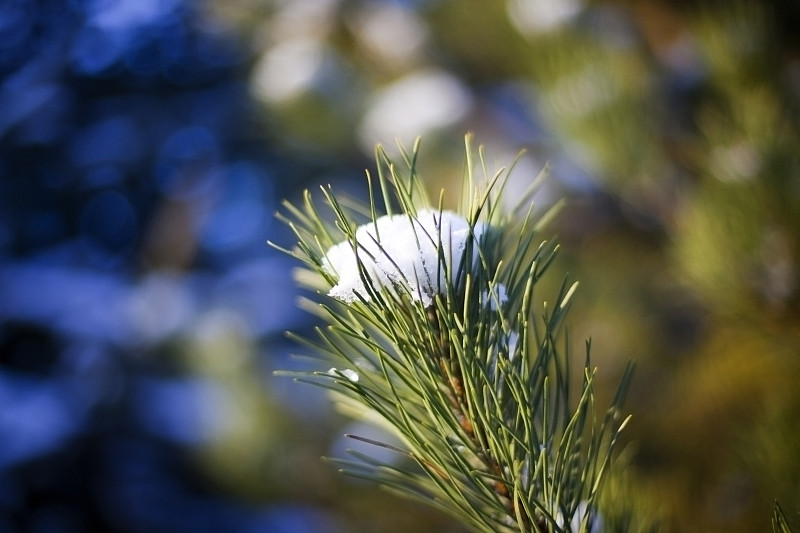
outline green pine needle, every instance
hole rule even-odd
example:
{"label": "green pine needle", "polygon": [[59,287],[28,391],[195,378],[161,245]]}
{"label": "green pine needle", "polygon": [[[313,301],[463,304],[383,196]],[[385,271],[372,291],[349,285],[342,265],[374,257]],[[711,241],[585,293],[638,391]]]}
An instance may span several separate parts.
{"label": "green pine needle", "polygon": [[774,533],[791,533],[791,529],[784,513],[779,503],[776,501],[773,508],[773,513],[772,524]]}
{"label": "green pine needle", "polygon": [[[449,251],[453,235],[445,234],[442,201],[432,206],[416,170],[419,143],[396,164],[381,147],[376,148],[377,180],[367,173],[368,205],[338,196],[329,186],[321,191],[332,218],[323,217],[308,192],[300,208],[285,203],[286,213],[279,217],[292,228],[298,243],[290,250],[279,248],[302,262],[298,283],[319,293],[318,304],[304,303],[328,325],[317,330],[317,339],[298,339],[323,363],[320,371],[295,374],[296,379],[333,390],[332,397],[348,415],[379,422],[399,438],[403,446],[394,446],[353,435],[355,440],[397,452],[398,462],[389,464],[360,453],[330,460],[347,474],[374,481],[390,491],[420,501],[453,516],[475,531],[596,531],[602,519],[597,507],[604,480],[613,464],[612,451],[627,420],[619,411],[632,374],[628,368],[611,406],[599,415],[593,392],[596,369],[590,365],[588,344],[581,388],[576,396],[570,389],[569,347],[563,325],[578,284],[565,280],[554,300],[544,305],[536,287],[558,252],[557,244],[540,240],[538,232],[561,204],[538,216],[528,204],[543,176],[538,176],[518,207],[507,212],[501,208],[509,171],[488,173],[482,148],[475,163],[471,137],[467,137],[463,195],[458,214],[468,225],[461,255]],[[412,228],[418,248],[434,243],[436,252],[409,275],[402,257],[387,257],[391,240],[404,237],[387,233],[381,215],[395,215],[394,225]],[[352,301],[339,301],[326,295],[341,279],[333,267],[333,247],[343,241],[359,261]],[[373,224],[368,243],[358,229],[365,224]],[[445,280],[431,295],[427,278]],[[435,231],[421,229],[426,219],[439,221]],[[380,260],[385,276],[377,275],[373,265]]]}

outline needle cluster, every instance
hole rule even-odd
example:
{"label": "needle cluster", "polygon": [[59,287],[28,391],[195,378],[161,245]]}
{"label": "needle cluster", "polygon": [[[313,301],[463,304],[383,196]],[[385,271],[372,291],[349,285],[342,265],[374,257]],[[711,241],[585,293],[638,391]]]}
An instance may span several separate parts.
{"label": "needle cluster", "polygon": [[515,209],[504,210],[502,201],[509,170],[488,174],[481,149],[477,162],[468,136],[461,206],[452,212],[428,199],[416,167],[418,144],[397,164],[379,147],[376,152],[377,181],[368,172],[369,202],[360,203],[323,188],[325,217],[308,192],[300,208],[287,203],[282,219],[294,230],[298,245],[285,251],[304,263],[297,280],[319,295],[307,306],[325,322],[314,339],[300,339],[321,362],[320,371],[296,375],[298,380],[326,387],[349,415],[376,421],[396,435],[402,446],[393,446],[356,435],[352,438],[397,451],[406,461],[387,463],[355,451],[350,458],[332,458],[347,474],[372,480],[384,488],[441,509],[477,532],[599,531],[603,520],[598,501],[617,438],[626,421],[619,408],[631,374],[628,370],[610,407],[598,413],[593,392],[596,369],[591,366],[587,342],[585,364],[577,373],[572,370],[564,321],[577,285],[564,281],[552,301],[539,297],[538,284],[559,251],[556,243],[540,240],[539,233],[556,208],[535,216],[529,200],[544,176],[538,176]]}

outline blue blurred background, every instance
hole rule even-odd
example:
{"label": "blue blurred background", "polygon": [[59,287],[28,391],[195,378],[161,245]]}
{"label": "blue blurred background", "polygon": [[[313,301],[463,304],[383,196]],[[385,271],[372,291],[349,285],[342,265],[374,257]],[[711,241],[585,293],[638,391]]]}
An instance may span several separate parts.
{"label": "blue blurred background", "polygon": [[[283,239],[273,217],[279,199],[320,178],[320,162],[283,155],[272,143],[247,86],[252,53],[239,37],[195,2],[179,0],[9,0],[0,4],[0,531],[72,532],[335,531],[335,526],[312,501],[325,493],[307,494],[314,478],[301,480],[303,468],[291,464],[323,453],[301,454],[290,436],[288,418],[310,411],[298,393],[289,413],[268,382],[287,354],[283,330],[303,327],[304,319],[296,309],[288,261],[265,245],[267,238]],[[325,161],[326,173],[338,163]]]}
{"label": "blue blurred background", "polygon": [[665,531],[754,531],[767,523],[773,499],[800,509],[800,471],[795,455],[800,429],[800,213],[798,9],[795,2],[611,2],[522,0],[4,0],[0,5],[0,532],[85,532],[462,532],[445,517],[337,476],[318,457],[342,451],[346,421],[333,412],[321,392],[273,376],[273,370],[300,367],[284,331],[311,332],[312,322],[297,306],[290,260],[265,244],[268,239],[289,247],[293,237],[273,216],[284,197],[297,202],[303,189],[333,182],[337,189],[361,195],[374,144],[424,138],[420,167],[434,192],[445,185],[457,197],[465,130],[488,146],[489,165],[507,165],[523,146],[530,150],[515,171],[511,189],[525,186],[548,160],[555,168],[539,202],[567,196],[570,205],[554,227],[564,244],[559,266],[583,282],[572,329],[578,343],[590,336],[608,395],[628,358],[638,359],[629,453],[641,507],[662,517]]}

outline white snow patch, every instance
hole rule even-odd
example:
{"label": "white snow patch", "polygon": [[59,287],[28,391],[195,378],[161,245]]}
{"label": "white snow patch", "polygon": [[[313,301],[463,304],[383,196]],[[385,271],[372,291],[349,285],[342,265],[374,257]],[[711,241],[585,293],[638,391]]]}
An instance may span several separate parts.
{"label": "white snow patch", "polygon": [[[479,239],[485,227],[480,223],[472,231],[468,221],[456,213],[448,211],[424,210],[418,212],[416,218],[408,214],[385,216],[357,228],[355,236],[358,245],[355,251],[351,242],[345,241],[335,245],[327,251],[325,268],[339,279],[328,295],[348,303],[356,302],[361,297],[367,300],[371,299],[359,272],[358,261],[363,264],[369,281],[375,289],[404,287],[411,297],[427,306],[431,305],[434,295],[445,293],[447,289],[446,280],[456,276],[470,238]],[[474,252],[473,262],[477,257],[477,241]],[[440,262],[440,250],[444,260]]]}
{"label": "white snow patch", "polygon": [[326,372],[330,375],[335,377],[342,376],[346,378],[352,382],[358,382],[360,378],[359,374],[355,371],[351,369],[347,369],[339,370],[334,367],[330,369]]}

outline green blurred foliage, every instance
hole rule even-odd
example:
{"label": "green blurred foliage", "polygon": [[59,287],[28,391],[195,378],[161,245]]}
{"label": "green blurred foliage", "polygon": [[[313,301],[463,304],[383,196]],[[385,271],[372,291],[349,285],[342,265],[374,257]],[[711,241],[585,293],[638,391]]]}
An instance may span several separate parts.
{"label": "green blurred foliage", "polygon": [[[261,60],[253,68],[254,94],[261,98],[263,126],[298,156],[323,153],[344,158],[367,152],[373,139],[360,129],[384,89],[411,74],[436,69],[453,76],[473,97],[469,113],[424,122],[422,172],[430,178],[432,190],[459,182],[462,132],[471,128],[499,162],[525,144],[538,162],[567,155],[592,180],[575,188],[557,163],[553,169],[555,193],[569,196],[569,206],[553,227],[564,246],[560,266],[582,285],[572,318],[573,341],[593,337],[593,356],[610,390],[629,357],[639,362],[629,405],[635,416],[627,432],[630,487],[619,481],[620,498],[635,498],[642,515],[660,517],[660,531],[768,531],[775,499],[781,503],[791,527],[800,528],[800,265],[800,42],[791,30],[800,24],[796,2],[564,1],[559,17],[543,12],[557,4],[540,0],[443,0],[426,2],[237,0],[208,4],[208,8],[248,37]],[[306,428],[281,417],[282,407],[259,398],[259,386],[250,388],[245,365],[228,377],[239,409],[252,413],[250,429],[202,453],[214,474],[233,486],[279,485],[288,472],[302,471],[302,490],[276,489],[278,498],[308,497],[341,509],[344,516],[372,516],[358,531],[459,531],[458,525],[366,489],[333,479],[317,459],[334,438],[342,421],[333,419],[324,427]],[[482,96],[489,87],[522,87],[531,114],[545,133],[515,137]],[[299,57],[317,70],[291,87],[275,85],[275,73],[263,68],[278,48],[299,39],[313,44],[311,56],[287,56],[290,64]],[[384,15],[406,33],[386,45],[364,29]],[[284,463],[274,457],[288,451],[297,456]],[[210,371],[196,361],[187,363],[201,373]],[[260,449],[264,455],[230,461]],[[626,525],[615,514],[609,524]]]}

